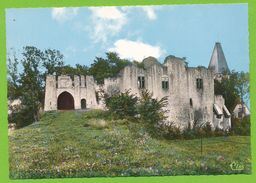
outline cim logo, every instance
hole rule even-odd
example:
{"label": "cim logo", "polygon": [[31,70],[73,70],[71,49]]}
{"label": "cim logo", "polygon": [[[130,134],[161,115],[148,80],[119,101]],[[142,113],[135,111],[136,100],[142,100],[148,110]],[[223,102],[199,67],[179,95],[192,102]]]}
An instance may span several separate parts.
{"label": "cim logo", "polygon": [[238,162],[232,162],[230,165],[231,169],[234,171],[240,171],[244,170],[244,165]]}

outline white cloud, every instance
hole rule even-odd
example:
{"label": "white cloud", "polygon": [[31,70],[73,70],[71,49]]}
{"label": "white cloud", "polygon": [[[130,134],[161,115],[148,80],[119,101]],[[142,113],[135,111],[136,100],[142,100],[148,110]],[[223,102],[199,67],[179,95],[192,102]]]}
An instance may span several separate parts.
{"label": "white cloud", "polygon": [[142,7],[142,8],[149,20],[155,20],[157,17],[155,10],[155,8],[151,6],[152,7],[148,6],[144,6],[146,7]]}
{"label": "white cloud", "polygon": [[127,22],[127,19],[126,14],[121,11],[116,7],[93,7],[95,8],[90,8],[90,9],[92,13],[92,25],[89,25],[91,26],[86,28],[88,28],[92,38],[94,42],[106,42],[109,36],[113,36],[120,32],[123,27]]}
{"label": "white cloud", "polygon": [[114,47],[109,49],[108,51],[110,51],[115,52],[119,54],[120,58],[129,59],[138,61],[142,61],[145,58],[149,56],[154,56],[152,57],[158,58],[166,52],[159,47],[160,46],[155,46],[141,42],[142,41],[133,41],[125,39],[119,39],[121,40],[118,40],[114,43]]}
{"label": "white cloud", "polygon": [[156,10],[162,9],[161,8],[161,6],[130,6],[132,7],[128,6],[123,6],[125,7],[121,7],[121,9],[124,13],[128,14],[129,13],[134,13],[134,9],[135,10],[141,11],[149,20],[155,20],[157,19],[157,15]]}
{"label": "white cloud", "polygon": [[92,7],[94,8],[90,8],[90,9],[95,17],[102,18],[100,19],[112,20],[110,19],[115,20],[122,19],[124,18],[124,14],[116,7]]}
{"label": "white cloud", "polygon": [[78,9],[80,8],[53,8],[51,14],[53,19],[59,22],[64,22],[71,19],[78,14]]}

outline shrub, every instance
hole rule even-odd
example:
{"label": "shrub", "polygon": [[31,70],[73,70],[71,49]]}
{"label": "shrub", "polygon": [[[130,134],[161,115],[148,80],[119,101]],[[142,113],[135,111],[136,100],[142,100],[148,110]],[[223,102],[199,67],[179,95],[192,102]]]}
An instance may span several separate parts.
{"label": "shrub", "polygon": [[136,107],[138,99],[135,95],[130,93],[130,90],[128,90],[123,93],[117,93],[111,96],[104,94],[104,98],[106,106],[113,116],[119,119],[126,118],[133,118],[137,115],[137,111]]}
{"label": "shrub", "polygon": [[33,115],[30,111],[29,109],[25,108],[23,109],[22,109],[17,112],[13,112],[13,113],[8,115],[8,123],[15,123],[17,128],[21,128],[29,125],[33,123],[34,122],[33,119]]}
{"label": "shrub", "polygon": [[250,135],[250,116],[247,116],[242,119],[243,120],[236,118],[232,118],[231,121],[232,125],[231,123],[231,133],[235,135]]}
{"label": "shrub", "polygon": [[161,99],[160,100],[152,98],[153,94],[151,93],[147,90],[143,90],[142,89],[140,102],[138,108],[138,112],[140,115],[141,120],[148,123],[151,126],[153,126],[158,123],[163,121],[168,117],[165,115],[167,111],[165,108],[168,104],[168,98],[166,97],[164,97]]}
{"label": "shrub", "polygon": [[182,129],[182,130],[174,125],[162,125],[160,129],[159,127],[159,134],[162,134],[162,138],[163,137],[167,139],[185,139],[190,140],[188,139],[204,138],[216,136],[222,136],[229,135],[229,132],[222,130],[217,128],[213,130],[211,124],[208,122],[204,123],[206,124],[201,125],[196,122],[191,126],[190,122],[189,124],[186,128]]}
{"label": "shrub", "polygon": [[171,123],[172,124],[166,125],[162,124],[158,130],[159,134],[166,139],[171,140],[175,139],[179,139],[183,138],[183,136],[182,132],[180,128],[176,126]]}
{"label": "shrub", "polygon": [[212,128],[212,125],[208,122],[203,126],[202,127],[203,131],[205,132],[205,136],[207,137],[211,137],[214,136],[214,132]]}

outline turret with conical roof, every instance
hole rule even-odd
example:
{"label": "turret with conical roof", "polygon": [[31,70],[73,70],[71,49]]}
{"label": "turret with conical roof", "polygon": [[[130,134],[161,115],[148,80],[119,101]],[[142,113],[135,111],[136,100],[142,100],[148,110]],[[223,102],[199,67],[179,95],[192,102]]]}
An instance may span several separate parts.
{"label": "turret with conical roof", "polygon": [[225,56],[220,43],[218,42],[216,42],[214,48],[211,58],[208,68],[212,70],[213,70],[214,74],[222,74],[228,72],[229,72],[229,70],[226,60]]}

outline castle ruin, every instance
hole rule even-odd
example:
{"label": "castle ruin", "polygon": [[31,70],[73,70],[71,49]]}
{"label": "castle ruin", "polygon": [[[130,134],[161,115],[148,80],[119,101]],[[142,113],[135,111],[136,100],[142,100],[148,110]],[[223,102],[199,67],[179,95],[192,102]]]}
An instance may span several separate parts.
{"label": "castle ruin", "polygon": [[222,49],[220,43],[216,43],[213,52],[210,63],[208,68],[202,67],[187,67],[185,59],[172,56],[166,57],[163,64],[159,63],[156,58],[150,57],[143,59],[144,69],[134,64],[129,65],[122,69],[116,78],[104,78],[104,85],[98,85],[92,76],[74,76],[74,78],[64,75],[58,76],[48,75],[46,79],[45,100],[44,110],[47,111],[76,109],[104,109],[104,105],[98,94],[101,89],[108,93],[115,91],[123,92],[129,90],[134,94],[139,96],[141,90],[146,89],[153,93],[153,97],[160,99],[165,96],[168,96],[168,121],[172,122],[178,126],[182,127],[186,127],[189,123],[192,124],[196,121],[200,123],[204,123],[209,122],[213,128],[218,128],[226,130],[231,127],[231,116],[225,105],[224,99],[221,95],[215,96],[214,91],[214,79],[219,78],[224,71],[229,71],[225,57]]}

